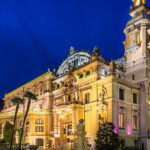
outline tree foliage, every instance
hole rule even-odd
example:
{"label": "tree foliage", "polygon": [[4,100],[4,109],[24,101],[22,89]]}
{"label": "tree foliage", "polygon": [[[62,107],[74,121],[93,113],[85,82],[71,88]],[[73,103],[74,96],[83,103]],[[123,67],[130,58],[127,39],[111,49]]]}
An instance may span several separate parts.
{"label": "tree foliage", "polygon": [[3,133],[3,137],[6,142],[6,143],[10,143],[11,141],[11,137],[13,130],[13,125],[7,121],[4,127]]}
{"label": "tree foliage", "polygon": [[121,144],[121,142],[118,137],[118,134],[115,134],[114,131],[114,127],[113,123],[109,122],[102,122],[99,128],[99,129],[96,134],[96,138],[95,142],[96,144],[95,149],[98,150],[117,150]]}
{"label": "tree foliage", "polygon": [[15,106],[16,104],[16,107],[14,119],[13,129],[11,137],[11,141],[10,150],[12,149],[13,140],[14,138],[15,130],[17,115],[19,107],[19,104],[23,104],[23,99],[22,99],[19,97],[15,97],[11,99],[12,102]]}

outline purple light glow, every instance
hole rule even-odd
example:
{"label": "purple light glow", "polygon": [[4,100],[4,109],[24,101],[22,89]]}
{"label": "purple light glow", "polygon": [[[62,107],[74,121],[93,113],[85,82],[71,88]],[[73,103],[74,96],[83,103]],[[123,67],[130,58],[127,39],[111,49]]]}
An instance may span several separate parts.
{"label": "purple light glow", "polygon": [[115,129],[113,130],[116,135],[118,132],[117,128],[113,128]]}
{"label": "purple light glow", "polygon": [[127,135],[131,135],[132,133],[132,125],[130,124],[127,125],[127,130],[126,131]]}
{"label": "purple light glow", "polygon": [[128,130],[127,133],[129,135],[133,134],[132,133],[132,132]]}

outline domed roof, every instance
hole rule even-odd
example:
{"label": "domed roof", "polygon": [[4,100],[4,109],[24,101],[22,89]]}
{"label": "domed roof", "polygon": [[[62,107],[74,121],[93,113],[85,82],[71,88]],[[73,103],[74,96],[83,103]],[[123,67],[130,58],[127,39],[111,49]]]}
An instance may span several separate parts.
{"label": "domed roof", "polygon": [[71,47],[70,50],[70,54],[67,58],[67,59],[63,61],[63,62],[59,67],[57,72],[57,76],[58,74],[59,76],[67,73],[69,69],[69,66],[72,66],[74,68],[78,66],[81,66],[85,63],[89,62],[90,59],[92,54],[91,52],[84,50],[79,51],[75,51],[74,47]]}

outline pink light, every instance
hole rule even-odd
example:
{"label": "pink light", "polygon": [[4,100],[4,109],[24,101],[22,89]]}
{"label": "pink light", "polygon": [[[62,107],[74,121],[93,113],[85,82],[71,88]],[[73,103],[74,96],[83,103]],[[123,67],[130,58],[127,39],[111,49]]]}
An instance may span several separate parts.
{"label": "pink light", "polygon": [[132,134],[131,131],[127,131],[127,134],[130,135]]}
{"label": "pink light", "polygon": [[131,135],[132,133],[132,125],[130,124],[127,125],[127,130],[126,131],[127,135]]}
{"label": "pink light", "polygon": [[113,130],[116,135],[118,132],[117,128],[113,128],[115,129]]}

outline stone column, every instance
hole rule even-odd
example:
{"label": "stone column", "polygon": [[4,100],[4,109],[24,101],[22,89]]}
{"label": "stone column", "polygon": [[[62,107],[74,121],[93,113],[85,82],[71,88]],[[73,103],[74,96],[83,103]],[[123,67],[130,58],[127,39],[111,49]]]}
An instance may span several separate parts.
{"label": "stone column", "polygon": [[142,41],[141,45],[142,51],[142,55],[146,55],[147,47],[147,28],[146,23],[142,23],[141,28],[141,37]]}

